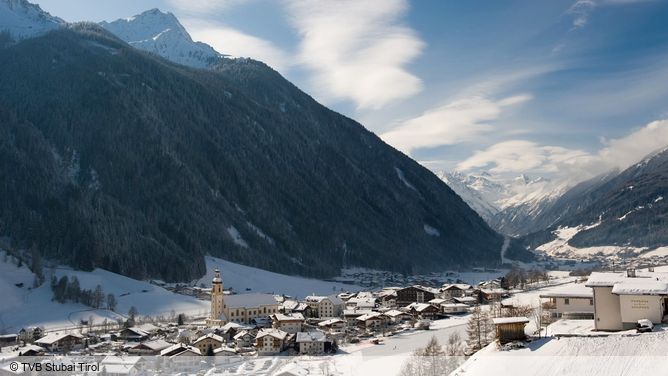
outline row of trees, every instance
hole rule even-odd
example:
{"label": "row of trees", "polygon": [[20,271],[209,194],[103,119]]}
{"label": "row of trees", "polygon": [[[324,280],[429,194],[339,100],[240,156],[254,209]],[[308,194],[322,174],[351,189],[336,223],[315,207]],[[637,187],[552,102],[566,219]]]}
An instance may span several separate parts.
{"label": "row of trees", "polygon": [[60,303],[70,302],[83,304],[96,309],[105,308],[115,312],[117,301],[114,294],[105,294],[102,287],[98,284],[94,290],[82,289],[77,276],[70,279],[66,275],[58,279],[54,276],[51,279],[51,286],[54,296],[54,300]]}
{"label": "row of trees", "polygon": [[432,336],[426,347],[416,350],[411,356],[403,365],[399,376],[434,376],[447,375],[454,371],[463,361],[464,347],[463,342],[459,334],[455,333],[449,336],[445,345],[441,345],[435,336]]}
{"label": "row of trees", "polygon": [[534,284],[539,282],[548,281],[548,276],[546,271],[537,269],[532,269],[526,270],[522,268],[513,268],[501,279],[501,287],[506,289],[517,288],[525,288],[527,284]]}

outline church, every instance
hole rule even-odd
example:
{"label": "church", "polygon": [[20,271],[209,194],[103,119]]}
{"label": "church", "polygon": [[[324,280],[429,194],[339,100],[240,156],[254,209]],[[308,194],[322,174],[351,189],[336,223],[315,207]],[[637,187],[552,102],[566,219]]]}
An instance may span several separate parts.
{"label": "church", "polygon": [[214,277],[212,281],[210,314],[206,322],[207,326],[212,327],[219,327],[231,322],[242,324],[254,324],[258,321],[263,320],[269,320],[269,316],[278,312],[279,304],[272,294],[253,293],[245,294],[225,295],[223,289],[223,284],[219,268],[214,271]]}

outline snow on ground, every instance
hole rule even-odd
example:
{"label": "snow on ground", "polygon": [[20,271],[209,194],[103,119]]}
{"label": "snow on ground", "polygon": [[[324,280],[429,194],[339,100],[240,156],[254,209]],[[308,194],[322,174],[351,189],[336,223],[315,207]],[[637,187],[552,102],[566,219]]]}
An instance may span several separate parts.
{"label": "snow on ground", "polygon": [[668,357],[664,357],[668,350],[668,332],[663,331],[654,333],[614,335],[603,337],[568,337],[539,339],[527,344],[527,348],[507,351],[500,350],[495,342],[473,356],[452,375],[470,376],[489,375],[492,369],[495,376],[545,375],[549,376],[576,375],[593,375],[597,376],[622,375],[655,375],[668,373]]}
{"label": "snow on ground", "polygon": [[645,253],[640,256],[642,258],[659,257],[663,257],[668,256],[668,247],[660,247],[653,250],[649,251]]}
{"label": "snow on ground", "polygon": [[206,287],[210,285],[215,268],[220,269],[225,289],[231,288],[238,293],[253,292],[279,294],[284,294],[300,298],[313,294],[327,295],[344,291],[359,291],[363,289],[359,286],[337,282],[331,282],[296,276],[285,275],[272,272],[231,262],[222,259],[206,256],[207,273],[195,283],[199,284],[203,283]]}
{"label": "snow on ground", "polygon": [[580,248],[571,246],[568,242],[577,234],[582,231],[586,231],[599,225],[600,221],[587,226],[581,225],[573,227],[561,227],[554,231],[555,239],[538,247],[537,250],[553,257],[587,257],[597,255],[605,255],[612,256],[622,254],[639,254],[648,249],[646,248],[615,246],[600,246]]}
{"label": "snow on ground", "polygon": [[[4,262],[4,252],[0,252],[0,294],[2,301],[0,308],[0,331],[16,332],[23,327],[40,325],[48,329],[66,328],[76,326],[80,320],[87,320],[91,317],[98,323],[105,319],[113,321],[124,316],[104,309],[95,310],[81,304],[73,303],[62,304],[52,301],[53,294],[50,287],[49,281],[52,274],[59,278],[66,275],[70,278],[76,276],[80,282],[81,288],[94,290],[98,284],[102,286],[105,294],[114,293],[118,303],[116,311],[122,314],[126,314],[131,306],[135,306],[141,315],[155,316],[160,315],[169,316],[171,312],[195,315],[208,312],[209,303],[187,296],[173,293],[162,288],[145,282],[139,281],[100,269],[89,272],[71,270],[67,268],[45,269],[47,282],[35,289],[31,289],[35,275],[24,265],[19,268],[10,260]],[[23,287],[16,287],[17,283],[23,283]]]}

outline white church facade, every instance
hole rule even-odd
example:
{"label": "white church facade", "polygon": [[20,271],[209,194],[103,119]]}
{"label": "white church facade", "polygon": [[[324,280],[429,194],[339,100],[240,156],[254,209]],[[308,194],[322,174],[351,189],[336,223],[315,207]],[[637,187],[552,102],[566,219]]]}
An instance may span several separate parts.
{"label": "white church facade", "polygon": [[252,293],[246,294],[224,295],[223,286],[220,270],[216,269],[214,275],[212,282],[210,315],[206,322],[208,327],[219,327],[231,322],[243,324],[253,324],[258,321],[263,320],[269,320],[270,315],[278,313],[279,305],[278,301],[270,294]]}

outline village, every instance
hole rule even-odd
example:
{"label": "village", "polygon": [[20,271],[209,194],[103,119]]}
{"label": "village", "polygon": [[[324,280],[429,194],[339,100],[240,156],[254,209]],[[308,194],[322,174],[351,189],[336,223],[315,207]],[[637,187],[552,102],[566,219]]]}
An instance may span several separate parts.
{"label": "village", "polygon": [[259,293],[232,293],[223,287],[223,273],[216,269],[210,287],[199,289],[202,299],[210,299],[210,311],[207,317],[188,317],[181,313],[167,321],[147,320],[130,311],[126,320],[104,328],[82,326],[73,330],[46,331],[40,327],[24,328],[18,333],[0,335],[0,375],[31,374],[7,368],[12,362],[26,357],[64,355],[69,359],[99,358],[99,375],[142,375],[164,367],[167,374],[183,372],[193,374],[204,369],[223,371],[238,368],[249,360],[275,356],[324,358],[369,346],[390,349],[394,337],[409,336],[419,332],[438,332],[440,327],[454,329],[448,340],[448,355],[460,358],[459,366],[468,357],[490,346],[502,351],[514,351],[539,338],[588,337],[626,331],[651,332],[668,317],[668,273],[649,269],[643,270],[629,269],[623,272],[595,272],[588,276],[576,276],[566,272],[551,273],[513,269],[500,278],[483,281],[473,285],[461,282],[446,283],[438,287],[419,285],[380,288],[372,291],[342,292],[329,295],[311,295],[298,300],[288,296]]}

